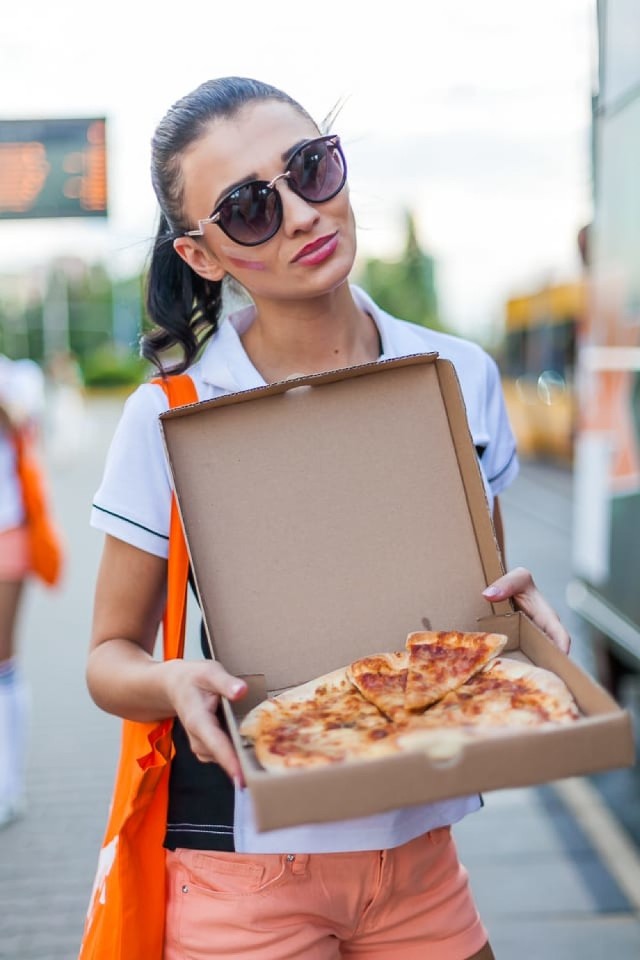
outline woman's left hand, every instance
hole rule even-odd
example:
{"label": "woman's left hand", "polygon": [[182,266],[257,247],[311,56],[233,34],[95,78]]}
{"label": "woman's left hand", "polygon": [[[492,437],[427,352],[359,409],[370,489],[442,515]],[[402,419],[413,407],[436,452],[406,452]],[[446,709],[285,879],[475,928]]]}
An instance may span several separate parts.
{"label": "woman's left hand", "polygon": [[571,638],[554,610],[538,589],[530,572],[522,567],[517,567],[495,581],[483,591],[483,596],[490,601],[512,599],[518,608],[523,612],[542,630],[561,651],[568,654],[571,643]]}

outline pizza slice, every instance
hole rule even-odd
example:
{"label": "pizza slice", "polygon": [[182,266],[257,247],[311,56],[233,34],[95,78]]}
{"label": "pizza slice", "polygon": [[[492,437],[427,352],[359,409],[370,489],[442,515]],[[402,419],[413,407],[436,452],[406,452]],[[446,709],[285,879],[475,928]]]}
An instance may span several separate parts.
{"label": "pizza slice", "polygon": [[352,662],[346,669],[348,678],[365,700],[374,705],[390,720],[401,718],[406,715],[405,700],[409,657],[407,651],[394,651],[371,655]]}
{"label": "pizza slice", "polygon": [[399,737],[400,747],[409,747],[422,740],[427,741],[439,733],[449,734],[455,732],[469,736],[503,733],[548,725],[569,724],[578,719],[581,714],[570,691],[562,679],[550,671],[532,664],[505,658],[496,658],[456,690],[451,691],[422,714],[413,716],[404,726],[404,730]]}
{"label": "pizza slice", "polygon": [[407,638],[408,664],[404,704],[408,711],[420,711],[435,703],[449,692],[461,686],[502,651],[507,641],[506,635],[493,633],[450,631],[425,631],[410,633]]}
{"label": "pizza slice", "polygon": [[240,723],[240,733],[253,745],[257,761],[269,772],[280,773],[343,761],[381,756],[398,751],[391,723],[373,704],[364,699],[348,678],[346,668],[342,668],[286,691],[261,703],[251,710]]}

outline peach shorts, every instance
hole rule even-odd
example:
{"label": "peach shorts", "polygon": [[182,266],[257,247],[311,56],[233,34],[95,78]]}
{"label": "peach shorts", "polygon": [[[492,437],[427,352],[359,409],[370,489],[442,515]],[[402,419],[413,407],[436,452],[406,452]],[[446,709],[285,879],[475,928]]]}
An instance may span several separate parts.
{"label": "peach shorts", "polygon": [[346,957],[373,960],[466,960],[481,949],[488,938],[471,895],[466,869],[459,863],[450,828],[439,828],[398,848],[382,851],[302,855],[250,855],[180,849],[167,854],[168,895],[164,960],[208,960],[212,958],[246,958],[252,960],[335,960]]}
{"label": "peach shorts", "polygon": [[30,570],[30,554],[28,538],[26,527],[19,527],[0,532],[0,581],[16,582],[25,579]]}

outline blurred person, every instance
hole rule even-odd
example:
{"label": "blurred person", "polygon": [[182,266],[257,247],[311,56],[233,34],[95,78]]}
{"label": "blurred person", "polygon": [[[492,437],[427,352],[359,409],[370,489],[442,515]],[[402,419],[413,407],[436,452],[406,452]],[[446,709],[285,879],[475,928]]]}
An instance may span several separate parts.
{"label": "blurred person", "polygon": [[[220,696],[236,701],[246,693],[246,682],[228,674],[203,645],[204,659],[160,661],[153,653],[166,596],[172,486],[158,419],[169,403],[158,383],[145,383],[127,400],[94,502],[91,523],[106,535],[96,589],[87,678],[90,694],[102,709],[135,722],[171,718],[175,756],[171,763],[165,837],[166,896],[160,921],[164,947],[144,956],[169,960],[240,956],[269,959],[335,960],[339,957],[398,960],[487,960],[494,957],[452,837],[450,826],[482,805],[478,795],[422,805],[354,820],[258,833],[237,756],[219,717]],[[338,135],[329,135],[288,94],[253,79],[231,77],[208,81],[170,107],[152,140],[152,182],[162,212],[148,272],[147,308],[154,326],[142,339],[142,351],[168,380],[187,370],[201,401],[285,379],[408,354],[435,351],[454,362],[466,402],[470,427],[501,544],[502,528],[497,497],[516,476],[518,461],[495,363],[476,343],[416,326],[388,315],[349,280],[356,253],[356,230],[349,195],[346,161]],[[517,567],[485,589],[487,600],[513,599],[564,652],[570,647],[568,634],[526,570]],[[102,849],[81,957],[109,956],[96,948],[95,917],[122,891],[120,870],[117,832]],[[245,290],[251,302],[230,313],[222,309],[227,278]],[[389,885],[378,895],[370,881],[383,861]],[[128,864],[151,855],[149,848],[126,854]],[[152,923],[151,913],[142,906],[136,929]],[[183,359],[165,371],[167,350],[174,359],[178,349]]]}
{"label": "blurred person", "polygon": [[28,692],[18,661],[17,630],[26,581],[31,576],[31,560],[21,484],[17,468],[16,436],[21,432],[35,438],[44,409],[44,377],[39,366],[29,359],[12,360],[0,354],[0,827],[5,826],[22,813],[24,806],[24,783],[28,714]]}

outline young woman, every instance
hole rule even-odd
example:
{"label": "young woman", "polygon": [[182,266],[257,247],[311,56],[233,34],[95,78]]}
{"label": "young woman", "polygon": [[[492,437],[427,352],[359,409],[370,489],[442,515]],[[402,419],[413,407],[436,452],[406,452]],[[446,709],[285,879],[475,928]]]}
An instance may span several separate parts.
{"label": "young woman", "polygon": [[44,378],[40,368],[35,362],[25,359],[13,361],[0,354],[0,828],[7,825],[19,816],[24,807],[24,781],[27,732],[28,698],[26,686],[18,662],[17,626],[26,582],[31,574],[31,560],[20,480],[17,470],[16,438],[19,431],[35,432],[44,408]]}
{"label": "young woman", "polygon": [[[87,675],[91,695],[102,709],[136,721],[175,716],[173,760],[165,844],[168,885],[164,958],[250,957],[262,960],[324,960],[341,957],[450,960],[493,957],[451,837],[450,825],[480,806],[479,797],[467,797],[341,823],[256,833],[235,752],[217,716],[218,697],[241,698],[245,684],[208,659],[159,662],[153,652],[164,604],[171,486],[157,417],[168,404],[158,385],[144,384],[129,399],[114,438],[92,514],[92,523],[106,534],[96,593],[93,632]],[[462,385],[475,444],[483,450],[480,462],[500,532],[496,495],[515,477],[518,465],[494,363],[477,345],[393,319],[348,281],[356,253],[356,232],[346,179],[346,162],[338,136],[324,133],[301,106],[281,91],[254,80],[233,77],[209,81],[176,103],[162,120],[153,139],[152,177],[162,214],[150,264],[147,304],[155,328],[143,340],[143,353],[161,367],[164,352],[170,348],[174,372],[188,370],[201,401],[285,378],[433,349],[454,362]],[[525,570],[516,569],[493,584],[485,594],[492,599],[512,598],[565,650],[569,637]],[[251,303],[222,318],[223,281],[230,277],[248,291]]]}

